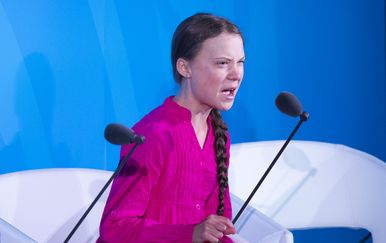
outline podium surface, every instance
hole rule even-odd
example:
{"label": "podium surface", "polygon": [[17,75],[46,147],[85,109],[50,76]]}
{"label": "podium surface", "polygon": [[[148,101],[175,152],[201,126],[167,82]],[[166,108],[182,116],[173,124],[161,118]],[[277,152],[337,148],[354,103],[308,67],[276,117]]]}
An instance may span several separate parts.
{"label": "podium surface", "polygon": [[[293,229],[313,227],[358,227],[367,229],[372,233],[374,242],[386,242],[386,216],[386,190],[382,189],[386,182],[386,165],[377,158],[346,146],[316,142],[292,141],[251,201],[251,205],[245,211],[236,224],[240,236],[251,242],[262,237],[263,231],[258,229],[254,220],[267,219],[274,231],[266,230],[267,235],[278,233],[282,240],[291,241],[292,236],[286,229]],[[111,175],[111,171],[88,169],[68,169],[47,169],[18,172],[0,175],[0,218],[31,238],[39,242],[62,242],[72,229]],[[233,213],[234,216],[278,151],[283,141],[274,141],[238,144],[231,145],[231,162],[229,172],[230,187],[232,195]],[[108,194],[107,190],[74,235],[70,242],[94,242],[98,236],[98,230],[100,219]]]}
{"label": "podium surface", "polygon": [[[368,230],[372,233],[373,241],[377,243],[386,242],[386,191],[384,187],[386,183],[386,164],[375,157],[363,152],[343,145],[309,141],[291,141],[251,201],[249,204],[288,229],[294,229],[328,227],[338,227],[363,228]],[[231,192],[243,200],[247,198],[285,141],[266,141],[236,144],[231,145],[231,160],[229,174]]]}
{"label": "podium surface", "polygon": [[[44,169],[12,173],[0,176],[0,195],[8,195],[0,203],[0,217],[7,221],[30,237],[40,242],[54,243],[63,241],[110,177],[112,172],[108,171],[85,169]],[[240,224],[235,224],[239,234],[232,237],[237,242],[254,242],[289,243],[293,242],[291,233],[275,222],[251,207],[247,207],[244,214],[239,219]],[[108,194],[109,188],[101,198],[72,237],[70,242],[95,242],[99,235],[99,223]],[[242,204],[242,200],[231,194],[233,211],[238,210]]]}

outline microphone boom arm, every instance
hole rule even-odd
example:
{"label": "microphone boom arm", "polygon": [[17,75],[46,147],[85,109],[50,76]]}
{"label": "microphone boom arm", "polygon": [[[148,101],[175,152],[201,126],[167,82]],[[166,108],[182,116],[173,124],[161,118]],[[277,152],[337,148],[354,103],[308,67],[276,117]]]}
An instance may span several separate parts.
{"label": "microphone boom arm", "polygon": [[117,168],[110,178],[106,183],[102,189],[94,200],[90,205],[78,222],[74,228],[72,230],[65,240],[64,243],[68,243],[71,238],[78,228],[83,221],[99,199],[108,187],[112,181],[122,169],[126,163],[128,159],[137,147],[137,146],[141,144],[144,140],[142,136],[138,136],[136,140],[135,139],[135,144],[131,149],[127,155],[120,161],[118,166]]}
{"label": "microphone boom arm", "polygon": [[304,112],[300,115],[300,119],[297,125],[294,129],[281,148],[279,152],[273,160],[266,171],[257,184],[237,214],[232,221],[233,224],[235,224],[242,213],[253,197],[256,192],[271,170],[289,143],[303,122],[308,120],[309,116],[309,113],[305,112]]}

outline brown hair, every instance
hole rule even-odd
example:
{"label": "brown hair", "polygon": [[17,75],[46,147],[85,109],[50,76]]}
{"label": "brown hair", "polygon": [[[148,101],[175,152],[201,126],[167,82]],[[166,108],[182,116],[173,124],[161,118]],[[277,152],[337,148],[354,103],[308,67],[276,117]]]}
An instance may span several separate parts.
{"label": "brown hair", "polygon": [[[205,13],[199,13],[187,18],[182,22],[181,22],[174,33],[172,42],[171,55],[174,79],[177,83],[181,83],[183,77],[179,73],[176,67],[176,63],[179,58],[183,58],[187,60],[192,60],[197,55],[201,48],[203,42],[208,39],[215,37],[223,33],[237,34],[243,39],[241,32],[237,26],[224,18]],[[224,201],[225,191],[228,186],[227,163],[228,160],[226,148],[227,140],[227,127],[221,116],[220,112],[213,108],[210,114],[215,137],[215,148],[217,167],[217,178],[219,185],[219,203],[216,214],[220,215],[224,215]]]}

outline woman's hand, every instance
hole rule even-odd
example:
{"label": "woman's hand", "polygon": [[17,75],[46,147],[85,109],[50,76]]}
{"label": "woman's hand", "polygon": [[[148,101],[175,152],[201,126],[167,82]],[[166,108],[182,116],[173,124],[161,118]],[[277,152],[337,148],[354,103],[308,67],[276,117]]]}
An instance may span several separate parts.
{"label": "woman's hand", "polygon": [[227,218],[222,216],[214,215],[210,215],[203,221],[195,226],[193,232],[193,243],[212,242],[218,242],[225,235],[237,233],[231,221]]}

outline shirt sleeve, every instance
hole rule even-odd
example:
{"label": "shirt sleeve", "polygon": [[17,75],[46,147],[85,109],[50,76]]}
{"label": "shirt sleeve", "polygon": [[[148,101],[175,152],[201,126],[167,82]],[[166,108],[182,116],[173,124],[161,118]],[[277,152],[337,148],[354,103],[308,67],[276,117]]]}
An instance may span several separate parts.
{"label": "shirt sleeve", "polygon": [[[154,138],[147,140],[134,151],[131,157],[122,170],[114,180],[102,217],[100,228],[100,237],[97,242],[155,242],[191,242],[193,233],[194,225],[181,225],[163,224],[153,220],[146,218],[146,210],[153,189],[158,180],[165,158],[161,140]],[[127,154],[133,145],[124,145],[121,150],[121,159]]]}

